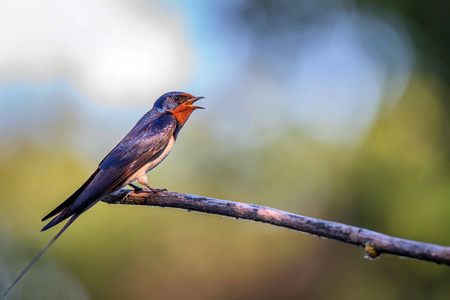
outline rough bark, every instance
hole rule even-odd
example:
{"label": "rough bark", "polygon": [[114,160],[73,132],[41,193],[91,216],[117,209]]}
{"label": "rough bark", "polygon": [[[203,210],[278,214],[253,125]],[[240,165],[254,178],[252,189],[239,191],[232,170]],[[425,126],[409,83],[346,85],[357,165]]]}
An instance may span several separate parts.
{"label": "rough bark", "polygon": [[388,235],[365,229],[340,223],[303,216],[263,206],[222,200],[194,195],[166,192],[151,193],[146,191],[121,190],[101,200],[110,204],[141,205],[168,207],[232,217],[238,219],[243,219],[256,221],[300,231],[318,236],[364,247],[366,253],[365,257],[371,259],[378,257],[383,253],[390,254],[443,264],[450,265],[450,247],[393,237]]}

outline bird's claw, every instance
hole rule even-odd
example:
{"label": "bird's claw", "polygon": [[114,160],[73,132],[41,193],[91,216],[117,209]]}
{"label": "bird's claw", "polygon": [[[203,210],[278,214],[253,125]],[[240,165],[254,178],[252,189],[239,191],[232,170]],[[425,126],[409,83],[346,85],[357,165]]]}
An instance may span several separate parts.
{"label": "bird's claw", "polygon": [[157,193],[161,192],[165,192],[168,190],[166,189],[160,189],[152,188],[151,186],[147,185],[146,186],[148,190],[146,190],[156,194]]}
{"label": "bird's claw", "polygon": [[152,193],[167,192],[167,189],[163,189],[149,188],[149,191],[153,192]]}

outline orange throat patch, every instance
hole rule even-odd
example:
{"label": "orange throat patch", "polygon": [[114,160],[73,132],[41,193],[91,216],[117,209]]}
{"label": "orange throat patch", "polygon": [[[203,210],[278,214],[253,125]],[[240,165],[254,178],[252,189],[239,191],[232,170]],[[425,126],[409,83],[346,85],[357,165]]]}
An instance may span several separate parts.
{"label": "orange throat patch", "polygon": [[180,104],[182,105],[180,105],[172,111],[172,114],[181,125],[185,125],[184,124],[188,119],[191,114],[196,108],[195,106]]}

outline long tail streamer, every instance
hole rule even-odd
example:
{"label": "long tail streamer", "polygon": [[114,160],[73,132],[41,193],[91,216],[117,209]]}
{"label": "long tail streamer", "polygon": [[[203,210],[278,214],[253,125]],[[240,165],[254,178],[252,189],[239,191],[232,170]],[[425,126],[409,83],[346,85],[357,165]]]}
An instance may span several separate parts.
{"label": "long tail streamer", "polygon": [[55,237],[47,244],[45,248],[42,249],[39,253],[28,265],[20,274],[4,293],[2,297],[6,297],[9,292],[15,285],[26,273],[33,265],[46,251],[59,237],[75,220],[80,214],[74,214],[69,220]]}

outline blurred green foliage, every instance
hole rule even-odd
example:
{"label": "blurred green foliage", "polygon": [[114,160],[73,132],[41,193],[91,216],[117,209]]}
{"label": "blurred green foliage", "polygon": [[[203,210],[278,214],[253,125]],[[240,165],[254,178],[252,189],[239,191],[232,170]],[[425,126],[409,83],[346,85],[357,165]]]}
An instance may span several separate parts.
{"label": "blurred green foliage", "polygon": [[[376,299],[423,298],[444,299],[450,292],[448,267],[408,259],[386,256],[374,261],[363,260],[363,249],[261,224],[170,209],[108,205],[100,203],[83,216],[53,247],[30,272],[12,294],[11,298],[35,298],[31,291],[42,291],[42,299],[56,298],[69,293],[76,299],[90,297],[94,299],[229,298],[318,298],[354,299],[361,298]],[[385,108],[358,150],[337,148],[311,139],[295,127],[287,128],[282,136],[252,148],[232,148],[218,143],[206,132],[194,127],[184,129],[172,154],[161,166],[150,173],[149,178],[153,185],[171,190],[266,205],[302,214],[351,224],[406,238],[450,245],[449,223],[450,203],[449,175],[446,166],[445,141],[441,139],[444,116],[441,103],[445,90],[436,78],[421,76],[412,80],[406,93],[396,106]],[[39,219],[74,190],[89,174],[95,164],[79,157],[57,142],[62,139],[56,135],[51,143],[56,147],[39,147],[25,140],[1,149],[0,174],[1,244],[1,261],[9,277],[2,277],[9,282],[27,262],[56,232],[50,231],[38,235]]]}

